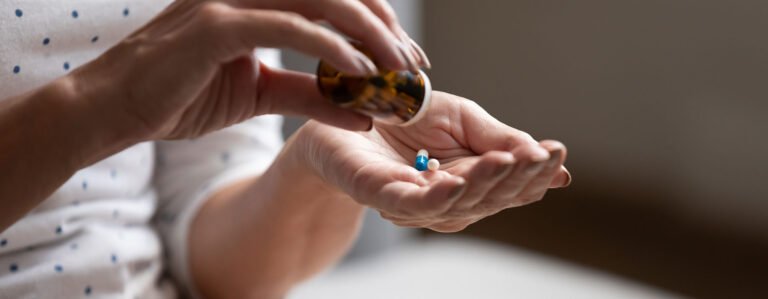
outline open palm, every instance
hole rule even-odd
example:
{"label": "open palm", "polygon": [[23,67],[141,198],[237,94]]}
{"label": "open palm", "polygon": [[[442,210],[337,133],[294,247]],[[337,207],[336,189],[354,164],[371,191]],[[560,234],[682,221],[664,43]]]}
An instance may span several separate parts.
{"label": "open palm", "polygon": [[[566,148],[557,141],[536,141],[526,133],[507,126],[492,117],[474,102],[444,93],[435,92],[429,112],[422,120],[408,127],[391,126],[377,123],[370,132],[351,132],[311,122],[302,133],[310,133],[308,152],[313,165],[325,179],[339,187],[360,203],[377,209],[383,217],[401,226],[424,227],[443,232],[451,232],[461,230],[470,224],[508,208],[524,205],[541,199],[549,187],[566,187],[570,182],[570,176],[563,166],[566,155]],[[432,157],[440,160],[442,165],[438,171],[419,172],[412,166],[417,150],[426,148]]]}

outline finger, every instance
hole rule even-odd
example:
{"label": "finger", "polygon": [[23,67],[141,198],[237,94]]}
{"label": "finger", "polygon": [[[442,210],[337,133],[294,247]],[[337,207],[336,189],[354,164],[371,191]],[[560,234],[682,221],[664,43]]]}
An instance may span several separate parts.
{"label": "finger", "polygon": [[340,31],[361,42],[373,53],[379,63],[392,70],[410,70],[414,72],[418,72],[418,63],[416,58],[410,50],[409,46],[401,41],[396,35],[385,23],[385,21],[378,16],[367,6],[359,1],[330,1],[328,5],[323,5],[323,18],[329,22]]}
{"label": "finger", "polygon": [[414,40],[409,37],[407,33],[402,27],[394,10],[390,4],[384,0],[361,0],[361,2],[367,6],[371,11],[383,21],[400,41],[402,43],[408,47],[411,53],[416,59],[420,66],[427,68],[431,68],[431,63],[423,50]]}
{"label": "finger", "polygon": [[552,161],[548,162],[549,165],[533,180],[524,189],[510,207],[526,205],[541,200],[548,189],[550,183],[559,167],[559,166],[555,160],[561,154],[557,153],[553,153],[553,157]]}
{"label": "finger", "polygon": [[406,219],[418,219],[429,218],[442,213],[448,209],[454,201],[462,195],[466,188],[466,181],[460,177],[451,177],[439,180],[428,186],[419,186],[411,183],[401,182],[392,182],[383,187],[378,194],[378,199],[374,207],[396,217]]}
{"label": "finger", "polygon": [[308,117],[330,125],[349,130],[368,131],[372,125],[372,120],[368,117],[348,109],[340,108],[323,97],[317,89],[315,77],[308,74],[278,69],[273,69],[261,64],[257,87],[258,93],[258,114],[272,114],[295,115]]}
{"label": "finger", "polygon": [[375,14],[383,23],[389,27],[392,32],[397,36],[402,28],[401,27],[398,18],[394,10],[390,4],[385,0],[359,0],[369,8],[371,12]]}
{"label": "finger", "polygon": [[492,151],[484,154],[476,161],[466,173],[466,178],[468,182],[467,190],[461,198],[455,202],[448,213],[461,213],[473,207],[477,202],[481,201],[492,188],[505,177],[512,168],[514,161],[513,155],[508,152]]}
{"label": "finger", "polygon": [[379,211],[381,218],[391,222],[396,225],[404,227],[409,227],[413,228],[422,227],[426,227],[434,224],[440,222],[435,219],[430,219],[420,218],[416,219],[408,218],[404,218],[395,216],[382,211]]}
{"label": "finger", "polygon": [[561,166],[560,170],[559,170],[550,184],[549,188],[563,188],[567,187],[571,184],[572,180],[572,177],[570,173],[565,166]]}
{"label": "finger", "polygon": [[[376,72],[375,66],[371,60],[357,50],[339,35],[296,14],[279,11],[270,11],[250,9],[236,9],[220,3],[208,2],[200,6],[196,18],[197,23],[194,30],[189,30],[182,46],[184,51],[191,49],[199,49],[204,52],[206,57],[213,56],[217,63],[224,63],[250,53],[257,47],[291,48],[308,55],[320,58],[343,71],[355,75],[368,75]],[[199,47],[202,40],[209,47]]]}
{"label": "finger", "polygon": [[500,209],[515,205],[518,196],[529,183],[532,180],[545,168],[545,162],[541,162],[534,159],[534,152],[536,151],[529,148],[534,147],[540,147],[537,143],[536,145],[529,145],[518,147],[513,153],[517,161],[513,170],[500,182],[491,190],[483,201],[477,203],[474,209],[487,211]]}
{"label": "finger", "polygon": [[442,221],[432,224],[431,224],[426,227],[436,232],[445,233],[453,233],[461,231],[465,229],[470,225],[476,222],[483,218],[477,217],[473,217],[475,218],[457,219]]}
{"label": "finger", "polygon": [[518,197],[521,203],[525,204],[540,200],[544,195],[553,181],[555,177],[560,171],[567,155],[567,151],[564,145],[556,141],[542,141],[542,145],[550,151],[551,155],[551,159],[547,161],[544,170],[525,187]]}
{"label": "finger", "polygon": [[547,153],[532,136],[525,132],[515,129],[497,120],[476,103],[470,100],[446,93],[440,92],[434,92],[432,97],[439,97],[448,100],[459,105],[458,109],[462,110],[461,126],[464,128],[462,137],[466,139],[468,147],[473,151],[480,154],[493,150],[514,152],[518,147],[529,146],[528,150],[535,161],[544,161],[549,158]]}
{"label": "finger", "polygon": [[541,164],[541,169],[516,195],[508,194],[505,198],[503,195],[490,199],[494,201],[486,205],[500,210],[506,208],[520,206],[532,203],[541,199],[547,190],[553,179],[561,167],[565,159],[566,151],[565,147],[560,142],[544,142],[543,145],[551,152],[551,159]]}
{"label": "finger", "polygon": [[413,39],[409,37],[408,36],[409,42],[412,48],[416,53],[417,57],[419,57],[420,65],[425,68],[430,69],[432,68],[431,62],[426,54],[426,53],[417,42]]}

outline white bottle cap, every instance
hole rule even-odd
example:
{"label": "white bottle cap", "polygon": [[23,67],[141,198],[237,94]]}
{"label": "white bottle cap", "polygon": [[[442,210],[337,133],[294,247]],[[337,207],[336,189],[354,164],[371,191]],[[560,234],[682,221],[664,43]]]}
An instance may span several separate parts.
{"label": "white bottle cap", "polygon": [[432,86],[429,78],[423,70],[419,70],[419,75],[423,78],[424,82],[424,87],[425,91],[423,100],[421,105],[419,109],[414,117],[399,126],[408,126],[419,121],[428,112],[426,112],[429,108],[431,101]]}

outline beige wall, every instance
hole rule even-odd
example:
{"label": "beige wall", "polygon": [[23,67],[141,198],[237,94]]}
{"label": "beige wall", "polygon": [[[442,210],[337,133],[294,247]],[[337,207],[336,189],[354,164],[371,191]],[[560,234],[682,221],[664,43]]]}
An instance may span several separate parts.
{"label": "beige wall", "polygon": [[491,1],[426,0],[424,10],[425,47],[435,65],[430,74],[437,89],[450,91],[474,99],[506,123],[531,132],[535,137],[560,139],[569,146],[571,168],[578,184],[586,184],[617,194],[615,200],[624,200],[634,193],[660,195],[631,204],[664,205],[690,221],[760,236],[768,235],[768,68],[768,1],[672,0],[615,1],[611,0],[549,1],[543,0]]}

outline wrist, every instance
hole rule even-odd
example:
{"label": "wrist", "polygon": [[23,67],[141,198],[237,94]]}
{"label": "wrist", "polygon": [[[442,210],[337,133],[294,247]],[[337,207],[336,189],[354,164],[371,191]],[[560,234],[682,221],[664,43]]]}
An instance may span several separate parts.
{"label": "wrist", "polygon": [[88,166],[141,141],[137,136],[131,134],[129,129],[119,120],[123,119],[105,107],[93,104],[89,99],[95,96],[80,88],[81,84],[75,77],[65,76],[49,84],[37,91],[38,95],[32,98],[39,99],[38,107],[43,111],[49,111],[42,115],[53,114],[56,121],[47,123],[47,125],[57,127],[67,132],[60,142],[69,143],[78,143],[72,147],[78,150],[72,154],[73,164],[80,168]]}
{"label": "wrist", "polygon": [[340,192],[343,192],[339,185],[329,171],[324,165],[328,162],[329,153],[327,147],[323,146],[323,142],[329,142],[326,140],[320,140],[324,138],[319,136],[323,134],[318,134],[322,125],[312,120],[310,120],[297,130],[286,144],[293,143],[292,149],[295,161],[303,167],[306,174],[314,177],[314,179],[333,187]]}
{"label": "wrist", "polygon": [[[266,172],[257,178],[245,181],[217,192],[201,208],[192,225],[190,259],[193,278],[200,292],[211,297],[243,298],[247,297],[262,298],[280,297],[294,284],[321,270],[339,259],[351,244],[360,224],[363,208],[334,186],[327,183],[315,173],[308,161],[301,134],[296,134],[286,142],[280,154]],[[264,253],[254,257],[253,252]],[[232,273],[233,268],[241,269]]]}
{"label": "wrist", "polygon": [[277,180],[269,183],[274,187],[285,187],[279,189],[299,193],[304,193],[312,190],[316,194],[321,195],[325,198],[333,198],[335,199],[342,198],[347,201],[348,197],[340,188],[327,180],[320,163],[321,151],[313,140],[313,135],[310,128],[305,125],[301,128],[287,140],[281,153],[267,172],[271,178],[275,178]]}

